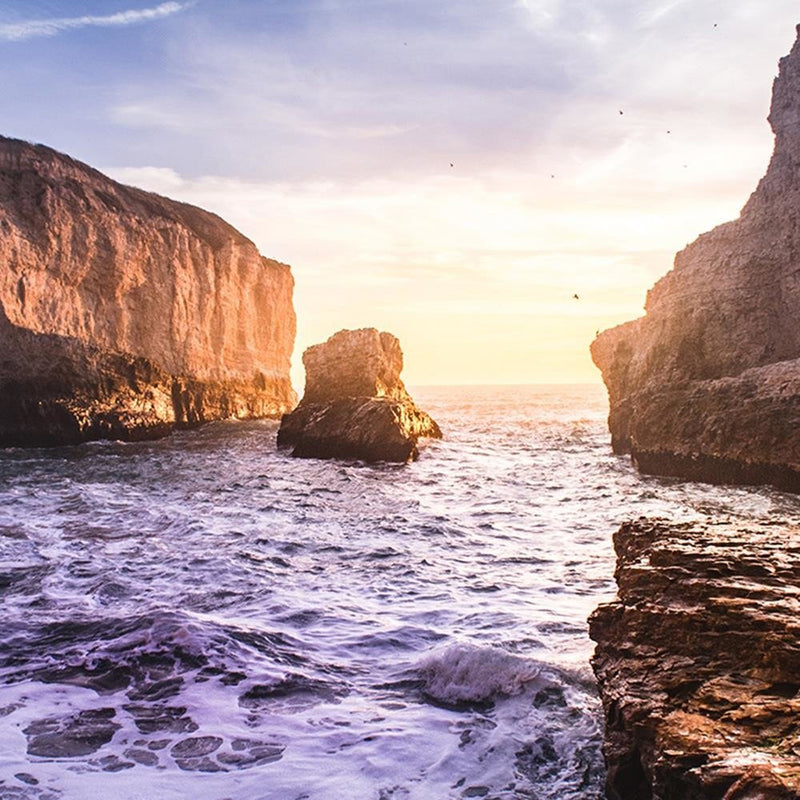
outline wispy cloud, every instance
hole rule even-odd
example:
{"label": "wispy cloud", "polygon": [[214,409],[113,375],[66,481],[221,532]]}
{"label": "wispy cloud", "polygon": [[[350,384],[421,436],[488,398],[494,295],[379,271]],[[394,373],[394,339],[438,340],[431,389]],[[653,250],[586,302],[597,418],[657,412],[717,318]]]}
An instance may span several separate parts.
{"label": "wispy cloud", "polygon": [[170,1],[162,3],[154,8],[128,10],[105,16],[88,15],[84,16],[30,20],[0,25],[0,40],[19,41],[36,37],[53,36],[64,31],[87,27],[119,27],[161,19],[175,14],[189,7],[192,3]]}

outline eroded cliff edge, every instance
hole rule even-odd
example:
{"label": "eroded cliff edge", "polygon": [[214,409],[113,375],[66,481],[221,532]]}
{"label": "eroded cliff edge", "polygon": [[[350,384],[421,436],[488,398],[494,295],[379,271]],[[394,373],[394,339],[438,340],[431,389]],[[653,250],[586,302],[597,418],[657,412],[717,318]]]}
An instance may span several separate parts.
{"label": "eroded cliff edge", "polygon": [[768,170],[737,219],[702,235],[676,256],[674,268],[648,292],[645,317],[601,333],[591,346],[592,355],[608,388],[611,407],[609,422],[615,452],[630,452],[641,471],[718,482],[769,483],[800,492],[800,305],[800,39],[782,61],[774,86],[769,121],[775,134],[775,148]]}
{"label": "eroded cliff edge", "polygon": [[222,418],[279,417],[297,401],[288,377],[295,335],[295,315],[292,303],[293,279],[288,266],[261,256],[253,243],[213,213],[117,183],[93,169],[47,147],[0,137],[0,445],[55,445],[101,438],[140,439],[163,435],[173,429]]}
{"label": "eroded cliff edge", "polygon": [[597,644],[593,665],[601,691],[606,719],[604,750],[608,767],[607,796],[614,800],[796,800],[800,795],[800,531],[792,524],[709,520],[686,523],[642,519],[624,524],[616,534],[618,600],[600,607],[590,618],[590,634]]}

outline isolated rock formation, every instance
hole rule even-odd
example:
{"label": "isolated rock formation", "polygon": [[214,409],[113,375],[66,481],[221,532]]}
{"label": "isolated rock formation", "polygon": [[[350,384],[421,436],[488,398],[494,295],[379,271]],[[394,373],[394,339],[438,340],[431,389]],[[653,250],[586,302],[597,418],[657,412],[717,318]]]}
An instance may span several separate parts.
{"label": "isolated rock formation", "polygon": [[775,149],[767,172],[738,218],[703,235],[676,256],[674,267],[647,295],[646,316],[600,334],[592,345],[592,355],[609,390],[611,442],[616,452],[630,452],[641,471],[719,482],[772,483],[798,492],[800,488],[800,304],[800,40],[782,61],[774,85],[770,122],[775,133]]}
{"label": "isolated rock formation", "polygon": [[309,347],[302,356],[306,371],[306,385],[303,399],[295,410],[282,418],[278,436],[278,446],[293,447],[292,455],[300,457],[358,459],[371,462],[378,461],[405,462],[418,458],[418,440],[423,437],[441,438],[440,429],[430,416],[416,407],[400,379],[403,357],[399,342],[394,335],[371,329],[343,330],[329,338],[325,343]]}
{"label": "isolated rock formation", "polygon": [[800,569],[799,530],[791,525],[742,523],[734,521],[674,524],[643,519],[623,525],[616,535],[618,600],[598,608],[590,619],[590,634],[597,644],[593,665],[600,687],[606,719],[605,754],[608,768],[607,795],[611,800],[792,800],[800,799]]}
{"label": "isolated rock formation", "polygon": [[138,439],[163,435],[176,426],[188,426],[219,418],[278,417],[295,403],[288,374],[295,333],[295,316],[292,304],[293,279],[288,266],[260,256],[254,244],[220,218],[206,211],[117,183],[93,169],[46,147],[0,137],[0,445],[54,445],[100,438]]}

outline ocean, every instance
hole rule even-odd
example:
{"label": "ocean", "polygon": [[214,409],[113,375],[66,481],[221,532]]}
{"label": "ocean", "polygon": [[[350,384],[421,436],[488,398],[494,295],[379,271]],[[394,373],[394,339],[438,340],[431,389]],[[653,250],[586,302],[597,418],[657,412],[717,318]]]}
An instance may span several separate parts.
{"label": "ocean", "polygon": [[419,461],[407,466],[297,460],[275,449],[276,422],[222,422],[148,443],[103,442],[56,450],[0,450],[0,797],[45,800],[459,800],[593,800],[603,796],[602,715],[589,662],[593,650],[585,620],[596,605],[614,597],[612,534],[624,519],[646,515],[682,519],[709,516],[798,518],[798,500],[770,489],[718,487],[638,476],[628,460],[610,451],[605,391],[600,386],[425,387],[412,391],[418,404],[440,422],[445,439],[425,445]]}

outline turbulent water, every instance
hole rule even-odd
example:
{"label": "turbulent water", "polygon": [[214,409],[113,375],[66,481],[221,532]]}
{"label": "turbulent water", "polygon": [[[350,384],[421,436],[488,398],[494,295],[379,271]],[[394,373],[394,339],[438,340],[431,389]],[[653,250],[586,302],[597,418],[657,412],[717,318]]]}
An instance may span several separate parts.
{"label": "turbulent water", "polygon": [[275,450],[276,423],[223,423],[143,444],[104,443],[48,451],[0,450],[0,798],[197,800],[444,800],[451,798],[590,800],[602,796],[601,716],[591,673],[586,617],[597,604],[613,596],[611,535],[622,519],[647,513],[683,518],[701,514],[760,516],[797,514],[796,500],[769,490],[720,488],[640,477],[608,448],[605,396],[599,387],[502,387],[417,390],[417,401],[441,423],[446,439],[428,445],[418,462],[404,467],[295,460]]}

